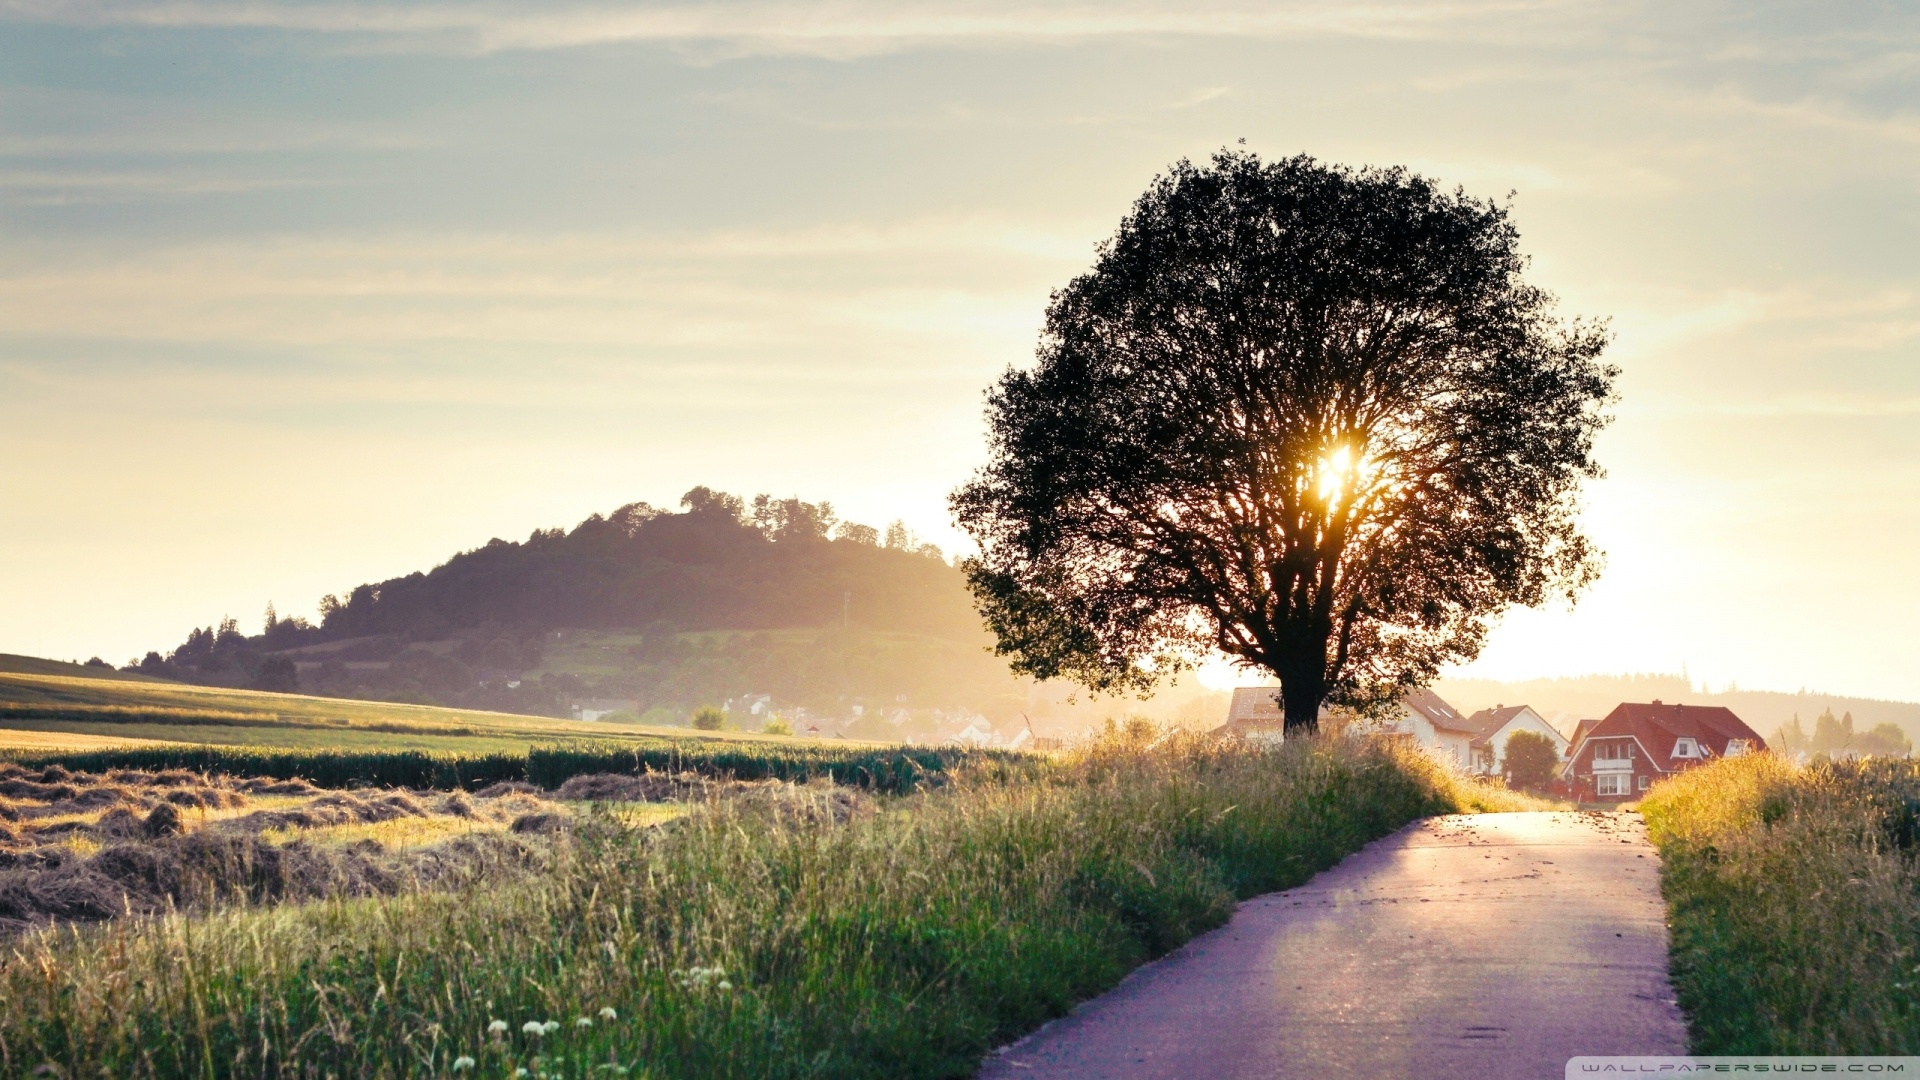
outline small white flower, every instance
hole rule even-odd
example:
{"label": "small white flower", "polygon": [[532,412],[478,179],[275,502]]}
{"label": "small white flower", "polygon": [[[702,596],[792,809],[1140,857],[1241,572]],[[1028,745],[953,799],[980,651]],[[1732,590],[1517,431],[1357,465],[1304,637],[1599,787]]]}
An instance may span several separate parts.
{"label": "small white flower", "polygon": [[583,1016],[576,1019],[573,1025],[577,1028],[589,1028],[593,1027],[593,1020]]}
{"label": "small white flower", "polygon": [[547,1021],[542,1027],[542,1034],[551,1034],[558,1031],[562,1025],[557,1021]]}
{"label": "small white flower", "polygon": [[729,980],[722,979],[717,984],[717,988],[722,991],[730,991],[733,989],[733,985]]}
{"label": "small white flower", "polygon": [[503,1033],[507,1031],[509,1026],[505,1020],[495,1019],[490,1022],[487,1029],[490,1033]]}
{"label": "small white flower", "polygon": [[544,1034],[545,1029],[543,1024],[538,1021],[528,1021],[522,1025],[522,1033],[538,1036]]}
{"label": "small white flower", "polygon": [[470,1056],[463,1055],[456,1058],[453,1062],[451,1067],[454,1072],[463,1071],[471,1069],[476,1065],[476,1060]]}
{"label": "small white flower", "polygon": [[524,1067],[518,1067],[513,1074],[515,1078],[524,1078],[530,1075],[529,1070]]}
{"label": "small white flower", "polygon": [[606,1021],[611,1021],[616,1020],[618,1015],[615,1009],[611,1007],[603,1007],[598,1014],[600,1018]]}

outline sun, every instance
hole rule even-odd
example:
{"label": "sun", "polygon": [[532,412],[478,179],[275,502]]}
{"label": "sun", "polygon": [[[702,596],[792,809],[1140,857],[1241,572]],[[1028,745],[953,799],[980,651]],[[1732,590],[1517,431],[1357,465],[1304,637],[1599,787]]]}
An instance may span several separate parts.
{"label": "sun", "polygon": [[1356,465],[1351,447],[1341,443],[1329,449],[1322,457],[1316,468],[1316,486],[1320,498],[1330,506],[1338,504],[1352,486]]}

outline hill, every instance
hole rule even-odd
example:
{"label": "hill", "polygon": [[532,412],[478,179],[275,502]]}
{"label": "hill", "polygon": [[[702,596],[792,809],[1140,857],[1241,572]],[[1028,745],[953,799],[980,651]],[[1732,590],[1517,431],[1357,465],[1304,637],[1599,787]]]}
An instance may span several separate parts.
{"label": "hill", "polygon": [[490,540],[427,571],[362,585],[322,599],[318,625],[268,613],[260,634],[243,634],[233,618],[191,631],[181,645],[128,666],[134,672],[195,684],[558,717],[614,712],[622,720],[678,725],[700,704],[732,705],[739,726],[756,728],[776,713],[790,725],[858,739],[938,741],[980,716],[1008,737],[1029,726],[1037,736],[1067,734],[1110,715],[1145,712],[1162,719],[1216,723],[1225,706],[1191,684],[1144,705],[1095,701],[1015,676],[992,651],[958,568],[896,523],[884,531],[837,519],[830,504],[736,496],[695,487],[674,512],[636,503],[589,517],[572,529],[537,529],[524,541]]}
{"label": "hill", "polygon": [[122,681],[150,682],[159,681],[155,677],[135,671],[120,671],[97,659],[81,664],[13,654],[0,654],[0,673],[62,676]]}

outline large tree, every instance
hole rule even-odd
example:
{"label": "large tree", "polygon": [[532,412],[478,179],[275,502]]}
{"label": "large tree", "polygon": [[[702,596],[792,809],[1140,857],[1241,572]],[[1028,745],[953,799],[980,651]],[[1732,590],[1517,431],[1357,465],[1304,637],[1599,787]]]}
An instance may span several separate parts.
{"label": "large tree", "polygon": [[951,498],[955,516],[981,547],[967,572],[980,609],[1017,669],[1040,678],[1068,677],[1098,690],[1141,689],[1213,649],[1279,677],[1288,730],[1315,727],[1323,702],[1375,707],[1477,652],[1499,611],[1578,591],[1596,573],[1596,555],[1575,524],[1581,482],[1600,473],[1591,453],[1617,373],[1601,362],[1603,327],[1554,317],[1552,297],[1522,279],[1526,265],[1506,206],[1447,191],[1404,169],[1347,169],[1300,157],[1266,164],[1249,152],[1221,151],[1205,166],[1182,161],[1154,182],[1098,253],[1095,267],[1052,296],[1035,366],[1009,370],[989,394],[990,462]]}

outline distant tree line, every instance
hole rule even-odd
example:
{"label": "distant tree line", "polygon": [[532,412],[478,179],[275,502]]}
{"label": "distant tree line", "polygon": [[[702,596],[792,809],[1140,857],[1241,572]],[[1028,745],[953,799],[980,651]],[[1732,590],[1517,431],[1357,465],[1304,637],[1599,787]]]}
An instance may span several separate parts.
{"label": "distant tree line", "polygon": [[1864,732],[1856,732],[1851,711],[1836,718],[1828,708],[1816,719],[1813,734],[1807,734],[1798,715],[1777,730],[1770,741],[1771,749],[1787,754],[1838,757],[1863,756],[1907,756],[1913,745],[1899,727],[1892,723],[1881,723]]}

